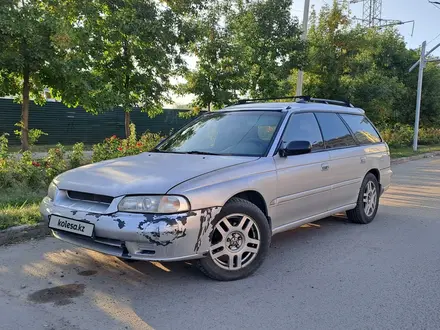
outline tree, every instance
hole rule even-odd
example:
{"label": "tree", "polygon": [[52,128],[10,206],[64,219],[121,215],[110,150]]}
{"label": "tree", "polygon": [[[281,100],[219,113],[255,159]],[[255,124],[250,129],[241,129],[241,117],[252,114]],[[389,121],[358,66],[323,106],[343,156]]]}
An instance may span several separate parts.
{"label": "tree", "polygon": [[255,1],[233,0],[213,0],[198,20],[199,32],[191,50],[197,61],[196,68],[187,72],[186,77],[187,83],[182,85],[181,92],[186,93],[193,93],[196,97],[194,106],[211,108],[211,104],[217,108],[229,103],[238,96],[264,97],[284,95],[290,90],[288,78],[291,74],[292,69],[301,67],[305,61],[304,44],[300,39],[301,33],[296,18],[291,17],[290,10],[293,1],[287,0],[273,0]]}
{"label": "tree", "polygon": [[36,0],[0,0],[0,96],[14,96],[22,103],[21,116],[21,148],[26,151],[29,147],[29,109],[30,97],[34,98],[35,102],[41,104],[45,100],[42,94],[44,87],[50,83],[50,64],[53,58],[57,56],[57,50],[60,46],[59,42],[62,38],[63,31],[57,31],[57,17],[53,16],[42,1]]}
{"label": "tree", "polygon": [[232,43],[231,36],[227,27],[222,24],[223,18],[227,9],[222,1],[215,0],[211,2],[209,6],[197,16],[193,17],[196,35],[195,39],[189,46],[190,51],[197,61],[195,70],[185,70],[184,75],[186,79],[186,83],[180,85],[179,90],[180,94],[195,94],[195,99],[192,105],[198,110],[202,108],[207,108],[209,112],[213,108],[219,108],[237,98],[238,82],[240,75],[240,68],[236,60],[236,55],[238,51]]}
{"label": "tree", "polygon": [[167,93],[171,89],[170,78],[182,64],[181,56],[182,48],[178,46],[185,41],[184,24],[178,13],[193,10],[193,5],[180,1],[171,1],[171,5],[177,7],[176,12],[164,3],[156,1],[134,0],[127,1],[94,0],[81,2],[81,6],[70,7],[72,21],[76,21],[84,33],[78,34],[75,58],[82,62],[83,68],[76,78],[72,77],[57,89],[64,101],[72,105],[80,104],[88,111],[96,113],[109,110],[120,105],[125,113],[125,133],[129,136],[130,113],[134,107],[138,106],[152,116],[162,111],[162,103],[169,100]]}
{"label": "tree", "polygon": [[232,8],[232,13],[226,18],[236,51],[237,61],[241,66],[241,74],[239,82],[241,94],[253,97],[265,97],[282,96],[288,94],[290,88],[288,81],[293,69],[301,68],[306,62],[305,44],[301,40],[302,32],[298,25],[298,19],[291,16],[290,10],[292,6],[292,0],[276,0],[254,1],[238,0]]}
{"label": "tree", "polygon": [[368,29],[358,26],[353,27],[348,15],[347,3],[339,4],[335,1],[333,6],[324,6],[318,16],[312,12],[311,27],[308,34],[309,45],[308,50],[308,64],[306,68],[305,89],[307,94],[324,98],[349,100],[356,105],[365,109],[368,115],[376,122],[385,123],[394,121],[397,101],[404,96],[405,92],[404,76],[409,64],[408,51],[401,36],[394,29],[386,30]]}

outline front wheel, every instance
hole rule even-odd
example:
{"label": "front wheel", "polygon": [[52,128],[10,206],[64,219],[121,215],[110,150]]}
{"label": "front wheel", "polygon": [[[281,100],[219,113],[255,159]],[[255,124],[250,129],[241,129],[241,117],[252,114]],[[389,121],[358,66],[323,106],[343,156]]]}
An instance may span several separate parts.
{"label": "front wheel", "polygon": [[271,237],[271,233],[267,218],[257,206],[246,200],[238,198],[232,198],[223,208],[213,226],[213,232],[211,236],[211,243],[209,254],[204,258],[198,261],[198,266],[204,274],[213,279],[225,281],[237,280],[249,276],[259,268],[263,261],[267,253],[270,243]]}
{"label": "front wheel", "polygon": [[358,198],[356,207],[352,210],[347,211],[347,215],[349,220],[355,223],[367,224],[374,220],[375,217],[378,210],[379,202],[379,184],[375,175],[368,173],[365,177],[361,186]]}

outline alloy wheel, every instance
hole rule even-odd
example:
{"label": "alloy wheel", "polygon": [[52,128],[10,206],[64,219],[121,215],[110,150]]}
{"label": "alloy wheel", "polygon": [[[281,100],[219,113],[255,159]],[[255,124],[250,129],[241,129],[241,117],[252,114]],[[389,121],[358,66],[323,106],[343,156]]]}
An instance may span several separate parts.
{"label": "alloy wheel", "polygon": [[223,218],[215,225],[212,240],[212,244],[210,248],[210,255],[215,264],[224,269],[229,270],[238,270],[250,264],[256,257],[259,250],[261,237],[260,232],[256,223],[251,217],[243,214],[232,214]]}
{"label": "alloy wheel", "polygon": [[367,217],[371,217],[373,215],[377,205],[377,190],[375,184],[371,181],[369,181],[366,186],[365,189],[363,196],[364,210],[365,214]]}

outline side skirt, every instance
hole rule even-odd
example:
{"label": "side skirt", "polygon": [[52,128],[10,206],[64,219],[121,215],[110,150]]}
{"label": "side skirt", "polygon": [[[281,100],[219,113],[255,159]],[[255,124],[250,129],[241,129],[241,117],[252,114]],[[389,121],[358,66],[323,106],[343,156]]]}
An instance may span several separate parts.
{"label": "side skirt", "polygon": [[325,218],[337,213],[346,211],[352,209],[356,207],[356,203],[352,203],[354,204],[350,204],[334,209],[330,210],[326,212],[309,217],[287,224],[278,227],[273,229],[272,231],[272,235],[285,231],[297,228],[305,224]]}

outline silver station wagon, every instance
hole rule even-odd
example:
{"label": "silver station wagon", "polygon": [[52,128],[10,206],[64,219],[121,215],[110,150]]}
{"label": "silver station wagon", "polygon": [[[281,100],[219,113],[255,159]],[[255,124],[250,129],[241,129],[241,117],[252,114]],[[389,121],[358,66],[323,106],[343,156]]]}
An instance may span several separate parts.
{"label": "silver station wagon", "polygon": [[152,261],[176,261],[194,259],[199,268],[208,276],[217,280],[234,280],[246,277],[256,271],[267,255],[272,235],[345,211],[349,220],[362,224],[370,223],[377,214],[380,196],[390,185],[391,176],[389,148],[362,110],[344,102],[300,97],[294,97],[292,102],[256,102],[261,100],[244,100],[220,111],[205,113],[162,142],[152,151],[133,156],[96,163],[65,172],[54,179],[39,209],[57,238],[90,249],[121,258]]}

